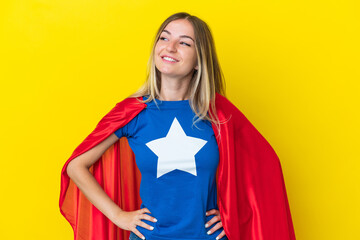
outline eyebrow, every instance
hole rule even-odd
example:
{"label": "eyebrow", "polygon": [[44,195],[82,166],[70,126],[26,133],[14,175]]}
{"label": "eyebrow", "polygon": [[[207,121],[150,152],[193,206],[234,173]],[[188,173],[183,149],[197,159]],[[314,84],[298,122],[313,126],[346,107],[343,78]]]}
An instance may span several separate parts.
{"label": "eyebrow", "polygon": [[[180,35],[181,38],[188,38],[192,40],[194,42],[195,42],[194,39],[189,36],[185,35]],[[168,31],[164,29],[163,32],[165,32],[169,34],[170,35],[172,34]]]}

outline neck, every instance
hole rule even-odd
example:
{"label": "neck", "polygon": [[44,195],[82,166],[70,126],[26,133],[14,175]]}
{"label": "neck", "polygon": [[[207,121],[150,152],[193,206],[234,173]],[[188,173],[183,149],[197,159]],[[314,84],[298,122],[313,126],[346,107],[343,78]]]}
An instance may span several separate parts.
{"label": "neck", "polygon": [[159,100],[170,101],[188,100],[189,96],[188,89],[191,78],[187,77],[187,78],[180,79],[176,79],[172,78],[162,77],[161,81],[161,85],[160,94],[158,98]]}

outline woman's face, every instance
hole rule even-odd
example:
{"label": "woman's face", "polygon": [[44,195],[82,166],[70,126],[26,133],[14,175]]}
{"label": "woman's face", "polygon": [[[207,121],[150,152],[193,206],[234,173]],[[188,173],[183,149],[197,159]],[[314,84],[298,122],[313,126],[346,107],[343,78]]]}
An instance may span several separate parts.
{"label": "woman's face", "polygon": [[[189,21],[185,19],[179,19],[171,22],[167,25],[161,34],[159,39],[156,44],[155,49],[155,64],[157,68],[161,73],[162,78],[165,76],[175,78],[182,78],[188,75],[192,75],[193,69],[198,69],[197,62],[197,58],[195,46],[195,39],[193,27]],[[164,56],[167,56],[173,59],[164,59]]]}

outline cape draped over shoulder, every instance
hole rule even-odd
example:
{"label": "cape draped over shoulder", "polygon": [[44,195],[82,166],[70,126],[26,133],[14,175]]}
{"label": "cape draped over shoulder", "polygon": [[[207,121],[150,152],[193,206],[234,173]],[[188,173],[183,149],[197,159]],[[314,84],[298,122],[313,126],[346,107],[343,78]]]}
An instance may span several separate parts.
{"label": "cape draped over shoulder", "polygon": [[[219,148],[219,163],[216,175],[218,198],[218,205],[223,228],[229,240],[295,240],[295,235],[281,166],[278,156],[267,141],[236,106],[231,103],[226,97],[216,93],[215,103],[217,115],[222,123],[220,127],[221,137],[217,136],[217,130],[214,124],[212,125]],[[88,200],[69,177],[66,171],[66,167],[71,160],[89,150],[107,138],[118,129],[124,126],[148,106],[134,98],[126,98],[114,106],[100,121],[95,128],[80,144],[73,152],[62,168],[59,206],[62,214],[71,225],[74,232],[74,240],[128,240],[130,232],[118,227],[114,224]],[[141,199],[139,194],[141,175],[135,163],[135,156],[128,143],[126,137],[122,137],[106,150],[96,163],[91,166],[89,170],[111,199],[124,211],[130,211],[139,210],[141,203]]]}

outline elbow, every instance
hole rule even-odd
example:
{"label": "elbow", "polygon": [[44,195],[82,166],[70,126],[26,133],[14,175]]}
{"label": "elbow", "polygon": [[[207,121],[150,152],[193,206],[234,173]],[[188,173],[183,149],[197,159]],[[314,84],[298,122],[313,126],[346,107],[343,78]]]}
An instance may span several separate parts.
{"label": "elbow", "polygon": [[74,179],[78,173],[82,171],[82,169],[86,169],[89,170],[89,167],[87,166],[82,166],[84,165],[80,162],[75,159],[77,158],[75,158],[69,162],[66,168],[67,175],[72,179]]}
{"label": "elbow", "polygon": [[67,166],[66,168],[66,172],[69,177],[72,178],[74,170],[74,165],[73,167],[74,163],[73,165],[74,162],[72,161],[70,161]]}

